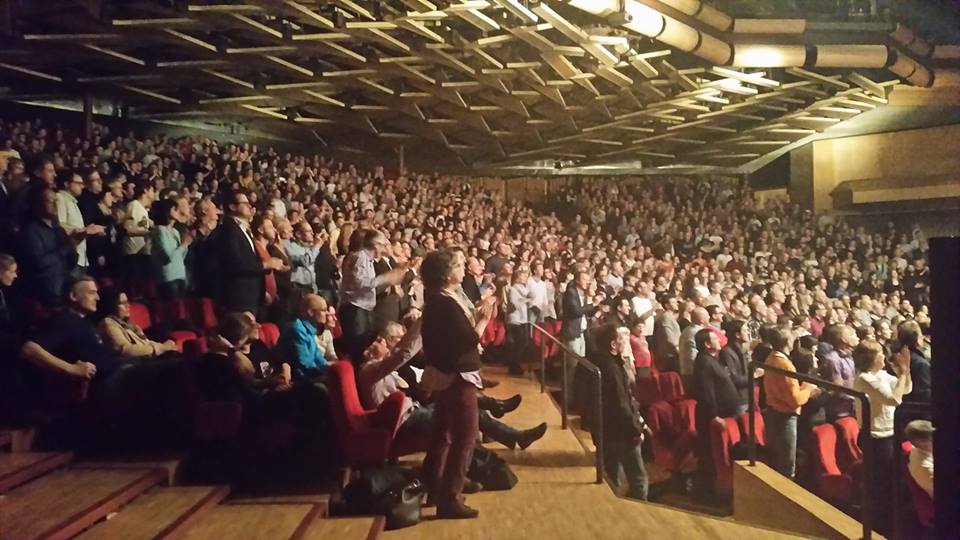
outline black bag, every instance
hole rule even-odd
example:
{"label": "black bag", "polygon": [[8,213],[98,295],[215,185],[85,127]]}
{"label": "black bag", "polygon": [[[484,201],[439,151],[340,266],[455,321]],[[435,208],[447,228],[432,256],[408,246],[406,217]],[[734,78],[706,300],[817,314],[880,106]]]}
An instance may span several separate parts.
{"label": "black bag", "polygon": [[518,479],[506,462],[495,453],[478,445],[474,450],[470,467],[467,475],[470,479],[482,483],[484,491],[490,491],[509,490],[517,484]]}
{"label": "black bag", "polygon": [[422,499],[424,494],[424,488],[420,480],[414,480],[403,487],[389,491],[379,500],[380,512],[386,519],[385,530],[391,530],[408,527],[419,523],[421,516]]}
{"label": "black bag", "polygon": [[330,510],[333,515],[384,515],[386,519],[386,529],[392,529],[406,527],[418,523],[420,519],[421,500],[425,490],[412,470],[394,466],[363,468],[355,478],[343,489],[341,502]]}

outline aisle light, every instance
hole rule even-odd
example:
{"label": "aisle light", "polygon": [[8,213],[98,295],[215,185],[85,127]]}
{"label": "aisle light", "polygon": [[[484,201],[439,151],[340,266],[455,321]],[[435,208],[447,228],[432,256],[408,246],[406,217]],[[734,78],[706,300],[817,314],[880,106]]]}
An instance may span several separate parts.
{"label": "aisle light", "polygon": [[736,67],[802,67],[805,63],[807,54],[806,47],[802,45],[773,45],[735,44],[732,65]]}

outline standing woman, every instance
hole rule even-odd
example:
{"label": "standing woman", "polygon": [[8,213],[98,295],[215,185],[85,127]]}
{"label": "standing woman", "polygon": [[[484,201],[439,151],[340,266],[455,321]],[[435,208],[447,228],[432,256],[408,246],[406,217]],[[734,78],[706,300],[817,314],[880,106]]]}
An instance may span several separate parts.
{"label": "standing woman", "polygon": [[275,272],[285,270],[284,261],[271,255],[269,251],[269,246],[276,241],[277,233],[272,220],[264,213],[255,215],[251,223],[251,228],[254,238],[254,247],[264,266],[265,271],[264,278],[265,302],[265,308],[269,314],[274,312],[272,307],[278,300],[278,288]]}
{"label": "standing woman", "polygon": [[860,448],[872,445],[874,460],[874,470],[879,472],[873,476],[872,494],[875,524],[878,532],[885,534],[889,532],[891,509],[890,498],[893,488],[889,472],[893,469],[896,453],[894,442],[894,421],[896,408],[912,390],[909,347],[905,346],[895,355],[892,367],[896,377],[885,371],[885,351],[877,341],[866,340],[859,343],[852,353],[857,373],[852,389],[866,394],[870,404],[870,419],[864,418],[860,400],[855,401],[855,413],[860,426]]}
{"label": "standing woman", "polygon": [[185,222],[186,218],[178,208],[177,199],[162,199],[155,204],[155,222],[156,226],[150,233],[152,246],[151,257],[158,282],[160,295],[165,299],[173,299],[185,297],[186,292],[186,270],[185,261],[188,249],[193,240],[192,233],[188,231],[182,235],[174,226],[177,222]]}
{"label": "standing woman", "polygon": [[480,337],[494,313],[496,296],[487,297],[476,312],[475,319],[470,315],[471,308],[459,292],[464,276],[464,260],[455,252],[444,250],[429,254],[422,263],[421,273],[425,291],[422,332],[426,368],[421,385],[426,392],[435,394],[437,416],[430,446],[424,464],[424,480],[437,503],[437,517],[452,519],[476,518],[480,512],[464,504],[462,492],[473,449],[479,434],[477,403],[478,390],[482,388],[480,373]]}

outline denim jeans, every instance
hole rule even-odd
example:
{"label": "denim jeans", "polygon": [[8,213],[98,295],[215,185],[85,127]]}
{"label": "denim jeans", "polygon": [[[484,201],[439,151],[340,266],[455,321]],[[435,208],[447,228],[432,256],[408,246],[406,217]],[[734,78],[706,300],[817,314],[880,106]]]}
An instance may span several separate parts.
{"label": "denim jeans", "polygon": [[604,441],[604,462],[607,474],[615,486],[619,488],[621,484],[619,476],[621,469],[624,471],[629,488],[627,493],[628,497],[641,500],[647,500],[649,487],[649,482],[642,456],[640,444],[630,440],[608,440]]}
{"label": "denim jeans", "polygon": [[767,448],[771,466],[780,473],[790,478],[794,478],[797,443],[797,429],[798,415],[791,413],[784,413],[768,408],[763,413],[764,420]]}
{"label": "denim jeans", "polygon": [[[576,359],[566,354],[564,365],[567,375],[567,385],[566,389],[569,402],[573,403],[573,396],[572,392],[575,387],[574,381],[576,370],[578,363]],[[586,356],[586,341],[583,334],[572,340],[563,342],[565,346],[575,353],[581,356]]]}

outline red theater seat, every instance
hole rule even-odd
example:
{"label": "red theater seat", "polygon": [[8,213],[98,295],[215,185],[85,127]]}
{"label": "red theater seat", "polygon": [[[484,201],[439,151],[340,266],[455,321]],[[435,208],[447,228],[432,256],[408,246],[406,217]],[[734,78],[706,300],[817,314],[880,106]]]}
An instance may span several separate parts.
{"label": "red theater seat", "polygon": [[184,352],[184,345],[187,341],[198,339],[196,333],[189,331],[178,330],[170,333],[169,339],[173,340],[177,345],[177,347],[180,352]]}
{"label": "red theater seat", "polygon": [[213,300],[209,298],[200,297],[193,300],[193,318],[194,322],[198,327],[208,331],[216,330],[218,326],[218,320]]}
{"label": "red theater seat", "polygon": [[362,407],[357,391],[353,366],[349,361],[342,360],[335,363],[330,367],[329,387],[329,399],[337,433],[337,441],[340,452],[342,465],[351,467],[383,464],[388,458],[423,450],[428,441],[394,441],[395,433],[400,424],[404,397],[401,392],[397,392],[388,397],[377,410],[367,411]]}
{"label": "red theater seat", "polygon": [[138,302],[129,302],[129,310],[130,314],[129,318],[131,322],[142,329],[146,330],[152,326],[152,319],[151,314],[146,305]]}
{"label": "red theater seat", "polygon": [[648,406],[645,418],[652,431],[651,446],[653,450],[654,462],[660,467],[671,472],[685,472],[692,466],[694,458],[694,445],[696,438],[696,433],[688,420],[680,415],[673,404],[661,400]]}
{"label": "red theater seat", "polygon": [[506,328],[504,322],[497,318],[493,318],[488,324],[481,339],[481,344],[483,347],[498,346],[502,346],[506,340]]}
{"label": "red theater seat", "polygon": [[737,421],[733,418],[721,418],[722,422],[710,422],[710,447],[713,459],[715,471],[714,486],[716,493],[728,496],[732,493],[732,448],[741,441],[741,433]]}
{"label": "red theater seat", "polygon": [[837,447],[837,432],[833,424],[822,424],[813,427],[811,443],[813,447],[811,452],[817,467],[816,473],[817,491],[822,498],[834,504],[847,504],[851,501],[855,492],[855,483],[851,475],[841,470],[836,461]]}
{"label": "red theater seat", "polygon": [[187,303],[184,299],[174,299],[172,300],[156,300],[153,304],[153,308],[152,313],[155,315],[158,322],[175,322],[183,320],[192,320],[191,313]]}
{"label": "red theater seat", "polygon": [[648,378],[638,378],[634,388],[635,396],[638,402],[641,406],[646,407],[663,400],[660,390],[658,377],[650,377]]}
{"label": "red theater seat", "polygon": [[837,432],[837,461],[840,468],[844,471],[850,472],[862,462],[863,454],[858,442],[859,434],[859,425],[855,417],[843,417],[838,419],[834,422]]}
{"label": "red theater seat", "polygon": [[268,348],[273,349],[279,340],[280,335],[280,331],[277,325],[273,323],[261,323],[259,333],[260,339]]}

